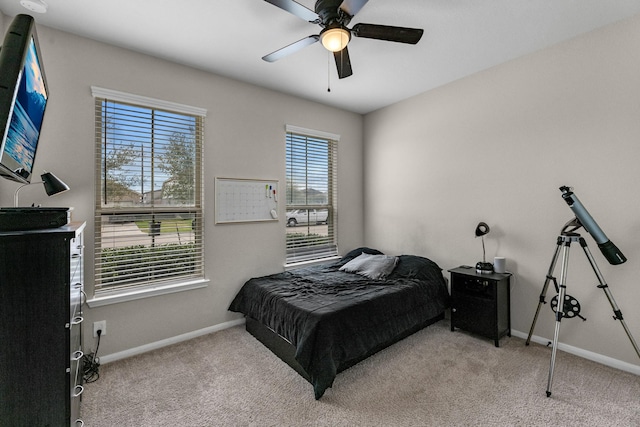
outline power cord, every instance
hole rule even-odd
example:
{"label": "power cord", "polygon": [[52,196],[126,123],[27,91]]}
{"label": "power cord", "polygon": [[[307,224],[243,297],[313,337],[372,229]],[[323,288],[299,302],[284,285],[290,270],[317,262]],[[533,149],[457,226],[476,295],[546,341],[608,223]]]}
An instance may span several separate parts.
{"label": "power cord", "polygon": [[85,383],[89,383],[97,381],[99,378],[99,365],[100,367],[99,357],[97,357],[100,341],[102,330],[97,330],[97,342],[96,351],[89,354],[85,354],[83,357],[83,378]]}

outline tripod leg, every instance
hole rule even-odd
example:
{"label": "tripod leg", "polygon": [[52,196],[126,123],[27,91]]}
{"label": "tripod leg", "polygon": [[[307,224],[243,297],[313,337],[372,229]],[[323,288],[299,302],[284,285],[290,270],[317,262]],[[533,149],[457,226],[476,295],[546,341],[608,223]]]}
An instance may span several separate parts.
{"label": "tripod leg", "polygon": [[556,320],[553,343],[552,353],[549,372],[547,389],[546,393],[547,397],[551,397],[551,388],[555,366],[555,362],[560,328],[560,323],[564,314],[563,310],[564,306],[563,302],[566,294],[566,280],[570,246],[570,241],[566,241],[564,245],[562,266],[560,280],[558,300],[560,302],[556,309]]}
{"label": "tripod leg", "polygon": [[598,288],[601,288],[605,293],[614,313],[613,320],[620,320],[621,323],[639,358],[640,356],[640,349],[634,339],[623,318],[622,312],[618,307],[613,296],[600,271],[584,239],[580,237],[580,243],[599,282]]}
{"label": "tripod leg", "polygon": [[561,246],[562,238],[558,237],[556,249],[549,268],[543,288],[541,293],[539,297],[539,301],[534,317],[525,345],[529,345],[541,308],[542,304],[546,304],[545,297],[551,280],[555,280],[553,273],[555,269]]}

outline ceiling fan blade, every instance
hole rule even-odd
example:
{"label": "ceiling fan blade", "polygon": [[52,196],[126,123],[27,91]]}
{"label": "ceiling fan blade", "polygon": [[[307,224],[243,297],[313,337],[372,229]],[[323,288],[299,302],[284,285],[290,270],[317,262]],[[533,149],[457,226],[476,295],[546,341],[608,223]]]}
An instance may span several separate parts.
{"label": "ceiling fan blade", "polygon": [[312,44],[316,43],[319,39],[319,35],[312,35],[302,39],[262,57],[262,59],[268,62],[274,62],[298,51]]}
{"label": "ceiling fan blade", "polygon": [[286,11],[296,16],[309,22],[316,23],[320,22],[319,16],[312,10],[300,4],[293,0],[265,0],[265,1]]}
{"label": "ceiling fan blade", "polygon": [[337,68],[339,79],[342,79],[350,76],[353,74],[347,46],[342,51],[334,52],[334,56]]}
{"label": "ceiling fan blade", "polygon": [[369,0],[344,0],[340,6],[342,10],[351,16],[356,15],[366,4]]}
{"label": "ceiling fan blade", "polygon": [[381,25],[358,23],[352,29],[352,34],[357,37],[369,38],[382,40],[412,44],[416,44],[422,37],[424,30],[420,29],[409,28]]}

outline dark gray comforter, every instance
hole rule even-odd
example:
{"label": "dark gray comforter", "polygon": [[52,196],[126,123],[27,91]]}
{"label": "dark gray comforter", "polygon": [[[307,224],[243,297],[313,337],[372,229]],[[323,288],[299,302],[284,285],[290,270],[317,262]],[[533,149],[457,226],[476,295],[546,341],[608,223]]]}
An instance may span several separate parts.
{"label": "dark gray comforter", "polygon": [[272,329],[296,347],[296,359],[309,375],[313,384],[316,399],[320,398],[326,389],[331,386],[337,373],[353,364],[428,324],[448,307],[448,294],[441,270],[435,263],[425,258],[409,255],[402,255],[394,271],[384,280],[372,280],[357,274],[343,272],[338,269],[353,257],[351,252],[341,260],[331,264],[300,269],[249,280],[244,285],[231,304],[229,309],[249,316]]}

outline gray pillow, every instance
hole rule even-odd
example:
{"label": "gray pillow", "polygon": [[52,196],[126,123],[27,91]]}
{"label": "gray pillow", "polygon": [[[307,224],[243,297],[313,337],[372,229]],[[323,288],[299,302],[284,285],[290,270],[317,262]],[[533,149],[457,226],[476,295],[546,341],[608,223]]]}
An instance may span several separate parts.
{"label": "gray pillow", "polygon": [[377,255],[362,253],[362,254],[350,261],[339,269],[342,271],[359,274],[372,279],[383,279],[392,272],[398,262],[398,258],[394,256],[382,255]]}

